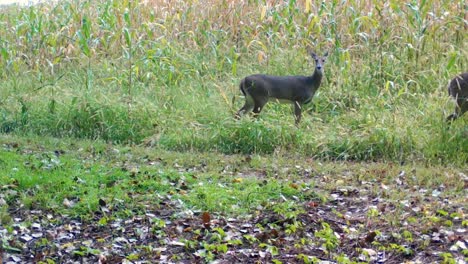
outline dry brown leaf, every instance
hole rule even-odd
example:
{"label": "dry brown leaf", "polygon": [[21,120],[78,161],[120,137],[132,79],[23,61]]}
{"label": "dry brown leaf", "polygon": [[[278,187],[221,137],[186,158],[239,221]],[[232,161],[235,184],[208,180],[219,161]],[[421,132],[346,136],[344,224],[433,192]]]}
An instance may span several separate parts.
{"label": "dry brown leaf", "polygon": [[235,178],[233,181],[233,183],[240,183],[244,180],[241,178]]}
{"label": "dry brown leaf", "polygon": [[295,189],[299,189],[299,185],[295,183],[290,183],[289,185],[290,187]]}
{"label": "dry brown leaf", "polygon": [[105,264],[107,263],[107,259],[105,255],[101,254],[100,254],[98,258],[98,264]]}
{"label": "dry brown leaf", "polygon": [[204,212],[202,215],[202,218],[203,224],[205,228],[209,228],[210,226],[211,217],[209,213],[208,212]]}
{"label": "dry brown leaf", "polygon": [[369,244],[373,242],[377,234],[375,231],[371,231],[373,232],[370,232],[366,235],[365,240],[365,242]]}

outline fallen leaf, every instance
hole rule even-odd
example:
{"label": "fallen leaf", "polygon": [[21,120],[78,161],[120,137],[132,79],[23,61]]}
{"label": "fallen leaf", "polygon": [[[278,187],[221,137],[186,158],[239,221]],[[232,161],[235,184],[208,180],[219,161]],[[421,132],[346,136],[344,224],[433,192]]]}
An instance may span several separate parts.
{"label": "fallen leaf", "polygon": [[153,250],[160,253],[165,251],[168,249],[165,247],[156,247],[158,248],[154,248]]}
{"label": "fallen leaf", "polygon": [[462,241],[457,241],[455,244],[457,247],[463,250],[466,250],[467,248],[464,242]]}
{"label": "fallen leaf", "polygon": [[297,189],[299,188],[299,185],[295,183],[291,183],[288,185],[292,188]]}
{"label": "fallen leaf", "polygon": [[373,232],[370,232],[366,235],[365,240],[365,242],[369,244],[373,242],[376,236],[377,235],[375,231],[371,231]]}
{"label": "fallen leaf", "polygon": [[43,234],[41,233],[33,233],[31,236],[34,238],[39,238],[43,236]]}
{"label": "fallen leaf", "polygon": [[368,248],[364,248],[361,250],[370,256],[374,256],[378,254],[377,253],[375,250]]}
{"label": "fallen leaf", "polygon": [[172,241],[168,243],[169,245],[178,246],[185,246],[185,244],[181,242],[177,241]]}
{"label": "fallen leaf", "polygon": [[244,180],[241,178],[235,178],[233,181],[233,183],[240,183]]}
{"label": "fallen leaf", "polygon": [[98,263],[99,264],[105,264],[107,263],[107,259],[106,256],[101,254],[100,256],[99,254]]}
{"label": "fallen leaf", "polygon": [[32,240],[33,238],[33,237],[27,234],[24,235],[20,237],[23,242],[28,242]]}
{"label": "fallen leaf", "polygon": [[334,183],[338,186],[341,186],[345,184],[344,180],[339,179],[340,180],[338,180]]}
{"label": "fallen leaf", "polygon": [[364,248],[362,249],[362,253],[363,254],[359,255],[358,259],[362,261],[372,261],[376,260],[377,254],[378,253],[374,250],[369,248]]}
{"label": "fallen leaf", "polygon": [[63,200],[63,205],[68,208],[70,208],[74,206],[74,202],[69,200],[66,198]]}
{"label": "fallen leaf", "polygon": [[384,203],[380,203],[377,205],[377,209],[381,212],[385,212],[386,206],[388,206]]}
{"label": "fallen leaf", "polygon": [[9,257],[13,260],[14,263],[20,263],[21,262],[21,258],[18,257],[13,255],[14,256]]}
{"label": "fallen leaf", "polygon": [[210,226],[211,217],[209,213],[208,212],[204,212],[202,215],[202,218],[203,224],[205,228],[209,228]]}
{"label": "fallen leaf", "polygon": [[266,256],[266,252],[264,251],[259,251],[259,254],[261,258],[265,258]]}

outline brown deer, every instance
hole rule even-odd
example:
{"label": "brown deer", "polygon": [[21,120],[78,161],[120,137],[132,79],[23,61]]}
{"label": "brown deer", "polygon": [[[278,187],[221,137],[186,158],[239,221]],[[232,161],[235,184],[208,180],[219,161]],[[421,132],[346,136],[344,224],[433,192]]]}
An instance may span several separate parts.
{"label": "brown deer", "polygon": [[450,81],[448,88],[448,94],[456,100],[456,105],[454,113],[448,116],[446,120],[450,122],[456,119],[461,116],[468,111],[468,72],[466,72],[458,75]]}
{"label": "brown deer", "polygon": [[323,75],[323,70],[324,64],[328,55],[328,51],[324,56],[319,56],[312,52],[309,53],[315,61],[315,72],[310,76],[274,76],[262,74],[257,74],[248,76],[243,79],[240,84],[240,89],[245,97],[245,105],[236,113],[236,118],[240,118],[240,116],[253,110],[255,117],[260,113],[267,102],[273,100],[283,103],[292,103],[294,106],[295,120],[295,124],[298,125],[301,119],[302,106],[310,102],[320,86]]}

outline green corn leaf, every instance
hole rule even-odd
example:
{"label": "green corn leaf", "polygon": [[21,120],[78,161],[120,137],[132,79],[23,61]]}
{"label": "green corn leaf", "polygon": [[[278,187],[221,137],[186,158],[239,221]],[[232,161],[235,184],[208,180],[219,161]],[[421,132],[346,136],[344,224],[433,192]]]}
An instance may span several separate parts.
{"label": "green corn leaf", "polygon": [[87,39],[89,39],[91,35],[91,24],[88,18],[87,17],[83,17],[82,22],[82,27],[81,29],[83,33],[83,37]]}
{"label": "green corn leaf", "polygon": [[9,57],[8,55],[9,55],[7,50],[6,48],[2,48],[1,47],[0,52],[5,61],[7,61]]}
{"label": "green corn leaf", "polygon": [[124,14],[124,19],[127,25],[131,25],[129,10],[127,8]]}
{"label": "green corn leaf", "polygon": [[131,45],[131,36],[130,32],[128,28],[124,28],[123,31],[124,36],[127,44],[130,48]]}
{"label": "green corn leaf", "polygon": [[449,60],[447,65],[446,68],[446,69],[449,73],[455,64],[455,60],[456,62],[457,55],[456,53],[452,53]]}
{"label": "green corn leaf", "polygon": [[83,32],[78,32],[79,41],[80,47],[83,53],[87,56],[91,55],[90,54],[90,51],[87,39],[83,36]]}

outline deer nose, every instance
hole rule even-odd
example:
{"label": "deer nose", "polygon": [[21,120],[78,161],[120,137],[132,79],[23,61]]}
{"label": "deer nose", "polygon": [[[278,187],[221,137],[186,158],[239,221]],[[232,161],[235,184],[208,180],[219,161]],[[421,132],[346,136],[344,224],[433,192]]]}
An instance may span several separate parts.
{"label": "deer nose", "polygon": [[321,65],[317,65],[317,69],[320,70],[322,69],[322,66]]}

